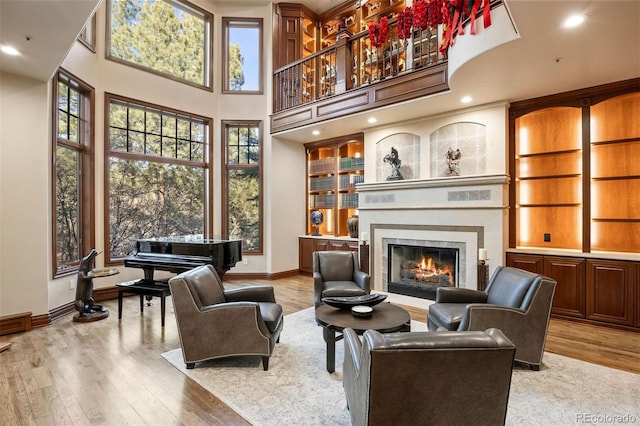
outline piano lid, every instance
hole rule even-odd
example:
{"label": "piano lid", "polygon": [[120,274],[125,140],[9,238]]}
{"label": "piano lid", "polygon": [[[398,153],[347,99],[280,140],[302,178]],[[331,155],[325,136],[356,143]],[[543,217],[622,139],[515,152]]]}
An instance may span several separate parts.
{"label": "piano lid", "polygon": [[210,258],[217,255],[218,250],[223,250],[228,258],[231,252],[233,257],[241,259],[242,245],[242,240],[238,239],[227,240],[223,239],[205,237],[202,235],[188,235],[186,236],[160,237],[156,237],[144,239],[139,239],[135,241],[135,255],[144,254],[164,254],[178,256],[197,256]]}

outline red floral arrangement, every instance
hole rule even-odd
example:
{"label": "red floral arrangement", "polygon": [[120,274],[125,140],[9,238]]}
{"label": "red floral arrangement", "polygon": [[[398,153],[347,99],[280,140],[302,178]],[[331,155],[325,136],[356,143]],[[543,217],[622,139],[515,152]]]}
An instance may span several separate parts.
{"label": "red floral arrangement", "polygon": [[416,29],[426,30],[428,28],[427,9],[427,4],[422,0],[417,0],[413,6],[413,28]]}
{"label": "red floral arrangement", "polygon": [[412,8],[407,6],[404,10],[399,11],[397,16],[398,28],[398,39],[403,40],[409,39],[411,36],[411,32],[414,18]]}
{"label": "red floral arrangement", "polygon": [[386,16],[381,18],[379,23],[368,23],[369,37],[372,47],[379,48],[385,44],[389,31],[388,19]]}

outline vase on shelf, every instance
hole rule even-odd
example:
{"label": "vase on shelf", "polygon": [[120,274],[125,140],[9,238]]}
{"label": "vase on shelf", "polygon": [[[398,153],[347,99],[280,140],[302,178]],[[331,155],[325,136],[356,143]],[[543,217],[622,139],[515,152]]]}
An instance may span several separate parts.
{"label": "vase on shelf", "polygon": [[347,227],[349,232],[349,236],[352,238],[358,238],[359,232],[358,234],[359,215],[355,214],[353,215],[347,219]]}

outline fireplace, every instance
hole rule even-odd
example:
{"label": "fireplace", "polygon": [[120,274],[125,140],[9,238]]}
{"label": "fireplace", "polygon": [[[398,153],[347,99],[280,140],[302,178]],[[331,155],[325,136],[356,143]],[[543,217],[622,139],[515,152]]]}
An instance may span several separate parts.
{"label": "fireplace", "polygon": [[459,248],[401,244],[388,244],[387,288],[388,292],[427,299],[435,300],[437,287],[455,287],[459,286],[460,269],[459,264]]}

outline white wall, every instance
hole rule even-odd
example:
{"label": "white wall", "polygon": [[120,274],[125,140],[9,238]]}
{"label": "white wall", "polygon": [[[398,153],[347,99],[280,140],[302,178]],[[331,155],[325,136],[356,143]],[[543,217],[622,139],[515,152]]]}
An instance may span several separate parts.
{"label": "white wall", "polygon": [[34,315],[46,313],[48,309],[48,273],[50,260],[49,217],[48,213],[50,194],[49,188],[50,170],[50,111],[48,99],[49,84],[1,72],[0,77],[0,316],[31,311]]}

